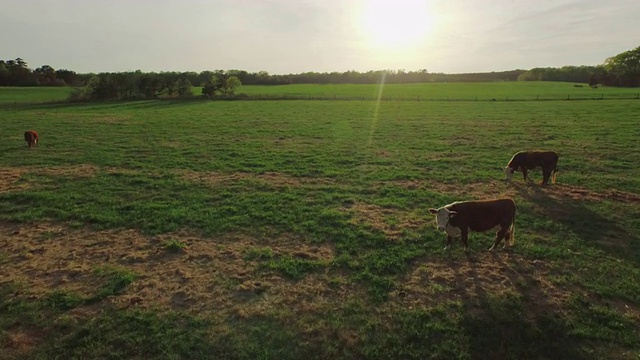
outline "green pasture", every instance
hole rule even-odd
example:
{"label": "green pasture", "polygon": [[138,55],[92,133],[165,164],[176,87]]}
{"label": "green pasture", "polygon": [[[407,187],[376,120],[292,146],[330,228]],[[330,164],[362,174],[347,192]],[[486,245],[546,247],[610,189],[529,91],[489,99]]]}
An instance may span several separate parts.
{"label": "green pasture", "polygon": [[[30,104],[3,87],[0,96],[0,273],[0,336],[0,358],[37,359],[101,358],[354,359],[551,359],[637,359],[640,354],[640,176],[639,164],[640,100],[546,101],[234,101],[194,101],[166,100],[70,104],[46,102],[37,88]],[[493,233],[471,233],[468,254],[456,242],[450,252],[443,251],[444,235],[436,231],[428,209],[455,201],[505,196],[514,198],[517,205],[515,248],[488,253]],[[386,85],[383,96],[498,97],[569,93],[635,94],[631,89],[593,89],[558,83]],[[517,150],[550,148],[560,154],[557,184],[540,188],[541,171],[533,171],[534,183],[525,183],[517,173],[512,183],[504,182],[502,169]],[[340,85],[296,85],[276,87],[242,87],[238,93],[377,96],[376,86]],[[38,148],[28,150],[21,136],[26,129],[37,129],[41,138]]]}
{"label": "green pasture", "polygon": [[[444,101],[475,101],[548,100],[639,99],[640,90],[633,88],[621,88],[605,87],[591,88],[586,84],[563,82],[544,82],[494,82],[460,83],[377,84],[298,84],[271,86],[253,85],[244,85],[235,90],[239,96],[247,95],[252,98],[263,99],[348,100],[380,100],[427,101],[433,100]],[[65,100],[71,91],[69,87],[40,87],[32,88],[0,87],[0,104],[30,102],[49,102]],[[201,88],[196,86],[192,89],[195,96],[201,95]]]}
{"label": "green pasture", "polygon": [[237,90],[237,94],[247,94],[253,96],[262,96],[302,98],[356,99],[409,100],[423,101],[434,100],[452,100],[478,101],[529,100],[600,99],[637,98],[640,91],[632,88],[609,88],[605,87],[591,88],[586,84],[562,82],[479,82],[477,83],[428,83],[406,84],[384,84],[380,85],[364,84],[298,84],[274,86],[242,86]]}
{"label": "green pasture", "polygon": [[67,87],[0,87],[0,104],[34,103],[37,102],[49,102],[62,101],[66,99],[71,91],[71,88]]}

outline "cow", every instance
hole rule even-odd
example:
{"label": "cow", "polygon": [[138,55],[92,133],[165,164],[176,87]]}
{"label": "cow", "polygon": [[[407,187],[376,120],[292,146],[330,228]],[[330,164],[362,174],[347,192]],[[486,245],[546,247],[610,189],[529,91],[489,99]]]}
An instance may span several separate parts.
{"label": "cow", "polygon": [[38,142],[38,135],[36,131],[32,130],[29,130],[24,133],[24,137],[25,141],[29,147],[30,148],[34,147],[32,146],[37,146]]}
{"label": "cow", "polygon": [[453,238],[460,237],[466,252],[468,249],[468,233],[470,230],[476,232],[484,232],[499,226],[494,243],[488,251],[492,251],[500,242],[504,237],[505,241],[504,249],[514,245],[515,219],[516,208],[515,203],[512,199],[506,198],[501,199],[457,202],[449,204],[437,209],[431,208],[429,212],[436,215],[436,222],[438,230],[444,232],[447,236],[447,240],[445,250],[449,249]]}
{"label": "cow", "polygon": [[514,172],[519,170],[522,171],[525,182],[531,179],[528,178],[528,170],[538,167],[542,167],[543,179],[540,185],[544,185],[549,183],[551,177],[552,183],[556,182],[557,163],[559,158],[558,154],[553,151],[522,151],[515,154],[504,169],[507,181],[511,181]]}

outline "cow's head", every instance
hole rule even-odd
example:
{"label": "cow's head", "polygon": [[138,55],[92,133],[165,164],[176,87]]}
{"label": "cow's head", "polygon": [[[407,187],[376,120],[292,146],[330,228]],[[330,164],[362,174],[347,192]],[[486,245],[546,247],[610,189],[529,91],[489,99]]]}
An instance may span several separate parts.
{"label": "cow's head", "polygon": [[438,230],[443,232],[447,229],[450,219],[456,216],[458,212],[451,211],[445,207],[442,207],[438,209],[432,209],[434,208],[429,209],[429,212],[436,215],[436,223]]}
{"label": "cow's head", "polygon": [[507,165],[504,169],[504,171],[506,178],[507,181],[511,181],[514,173],[516,169],[508,166]]}

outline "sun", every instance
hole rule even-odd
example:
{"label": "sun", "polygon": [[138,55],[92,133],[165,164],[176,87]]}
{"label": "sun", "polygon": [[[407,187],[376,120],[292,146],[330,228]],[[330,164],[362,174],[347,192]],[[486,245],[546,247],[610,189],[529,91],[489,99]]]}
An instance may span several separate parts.
{"label": "sun", "polygon": [[361,14],[361,30],[369,46],[383,50],[391,50],[418,46],[429,38],[434,29],[434,17],[430,7],[429,1],[423,0],[368,0],[363,3]]}

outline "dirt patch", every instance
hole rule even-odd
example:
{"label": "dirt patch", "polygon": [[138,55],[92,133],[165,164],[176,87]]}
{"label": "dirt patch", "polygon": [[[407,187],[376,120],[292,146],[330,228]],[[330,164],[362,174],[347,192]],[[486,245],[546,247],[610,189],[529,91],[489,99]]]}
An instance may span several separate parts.
{"label": "dirt patch", "polygon": [[331,185],[336,184],[336,180],[331,178],[305,177],[295,177],[280,173],[274,172],[267,172],[259,174],[239,172],[233,173],[205,172],[197,172],[180,170],[174,172],[179,176],[188,181],[204,183],[208,185],[216,185],[232,183],[239,180],[252,180],[261,181],[275,187],[289,187],[312,186]]}
{"label": "dirt patch", "polygon": [[104,115],[106,116],[93,116],[90,120],[95,123],[110,124],[119,124],[128,123],[127,119],[130,119],[130,116],[115,116],[109,115],[111,116]]}
{"label": "dirt patch", "polygon": [[97,166],[89,164],[80,164],[82,165],[64,166],[55,166],[43,168],[30,168],[29,171],[36,174],[42,174],[52,176],[62,176],[85,177],[93,177],[98,173],[99,169]]}
{"label": "dirt patch", "polygon": [[575,295],[578,290],[560,288],[547,280],[551,270],[544,261],[524,259],[510,252],[502,251],[469,254],[462,258],[454,260],[441,260],[427,262],[416,267],[414,271],[407,275],[404,282],[391,294],[394,300],[404,304],[410,308],[426,307],[447,300],[481,303],[489,297],[512,294],[516,295],[521,294],[527,297],[527,303],[541,311],[561,308],[571,295]]}
{"label": "dirt patch", "polygon": [[373,204],[359,203],[355,203],[341,209],[343,211],[351,214],[352,217],[351,222],[355,224],[364,224],[384,233],[387,238],[392,239],[400,239],[403,235],[403,231],[410,229],[415,230],[425,226],[427,222],[424,216],[420,216],[393,208],[385,208]]}
{"label": "dirt patch", "polygon": [[27,168],[13,168],[0,168],[0,192],[17,191],[25,190],[29,186],[26,184],[17,184],[21,178],[24,173],[27,172]]}
{"label": "dirt patch", "polygon": [[[197,313],[215,313],[215,318],[222,316],[248,316],[266,311],[276,311],[284,306],[295,312],[303,312],[340,302],[346,296],[357,296],[352,288],[332,286],[325,272],[311,274],[298,281],[289,280],[277,273],[260,269],[260,262],[247,256],[254,248],[269,248],[275,256],[282,255],[330,262],[334,256],[333,248],[325,244],[307,244],[294,237],[283,236],[266,239],[256,239],[241,235],[232,235],[216,238],[205,238],[184,231],[155,237],[144,236],[135,230],[91,231],[87,229],[75,229],[48,223],[29,225],[0,223],[0,247],[3,251],[3,262],[12,265],[0,267],[0,283],[22,284],[28,293],[15,295],[41,298],[56,290],[70,292],[85,296],[95,295],[101,285],[95,272],[99,268],[122,269],[135,273],[135,279],[120,295],[108,297],[105,301],[122,308],[134,307],[184,310]],[[169,250],[166,245],[170,242],[179,242],[185,246],[180,250]]]}
{"label": "dirt patch", "polygon": [[602,192],[593,191],[582,187],[562,184],[556,184],[548,186],[541,187],[537,190],[542,192],[551,197],[560,198],[569,198],[576,201],[597,201],[608,200],[626,203],[640,203],[640,195],[613,189]]}
{"label": "dirt patch", "polygon": [[458,184],[439,182],[428,180],[393,180],[388,182],[375,184],[380,187],[388,183],[411,190],[420,189],[425,189],[439,193],[454,195],[460,198],[460,200],[475,200],[496,198],[505,197],[513,198],[517,194],[517,190],[504,181],[493,180],[482,182],[462,184]]}
{"label": "dirt patch", "polygon": [[228,173],[208,172],[204,172],[184,171],[180,170],[175,173],[180,176],[187,181],[204,183],[208,185],[217,185],[221,184],[230,183],[243,179],[249,178],[252,175],[249,173]]}
{"label": "dirt patch", "polygon": [[518,188],[524,188],[528,192],[534,194],[538,192],[557,198],[568,198],[578,201],[597,201],[608,200],[626,203],[640,203],[640,195],[613,189],[602,192],[593,191],[579,186],[560,184],[553,184],[545,186],[540,186],[536,184],[527,184],[522,182],[514,183],[510,183],[503,181],[493,180],[482,182],[463,184],[454,184],[430,181],[428,180],[394,180],[388,182],[375,184],[378,186],[382,186],[389,183],[411,190],[420,189],[426,189],[441,193],[452,194],[467,199],[485,199],[501,197],[509,197],[514,198],[518,193]]}
{"label": "dirt patch", "polygon": [[96,175],[99,170],[98,166],[87,164],[80,164],[82,165],[43,167],[16,167],[0,168],[0,192],[11,191],[19,191],[27,189],[31,186],[27,183],[19,183],[24,174],[31,173],[38,175],[57,176],[69,176],[81,178],[84,177],[92,177]]}
{"label": "dirt patch", "polygon": [[25,329],[22,328],[18,329],[14,329],[5,333],[6,337],[2,341],[2,346],[1,348],[4,356],[8,356],[7,359],[16,358],[27,355],[34,348],[45,339],[47,334],[41,331],[30,329]]}

